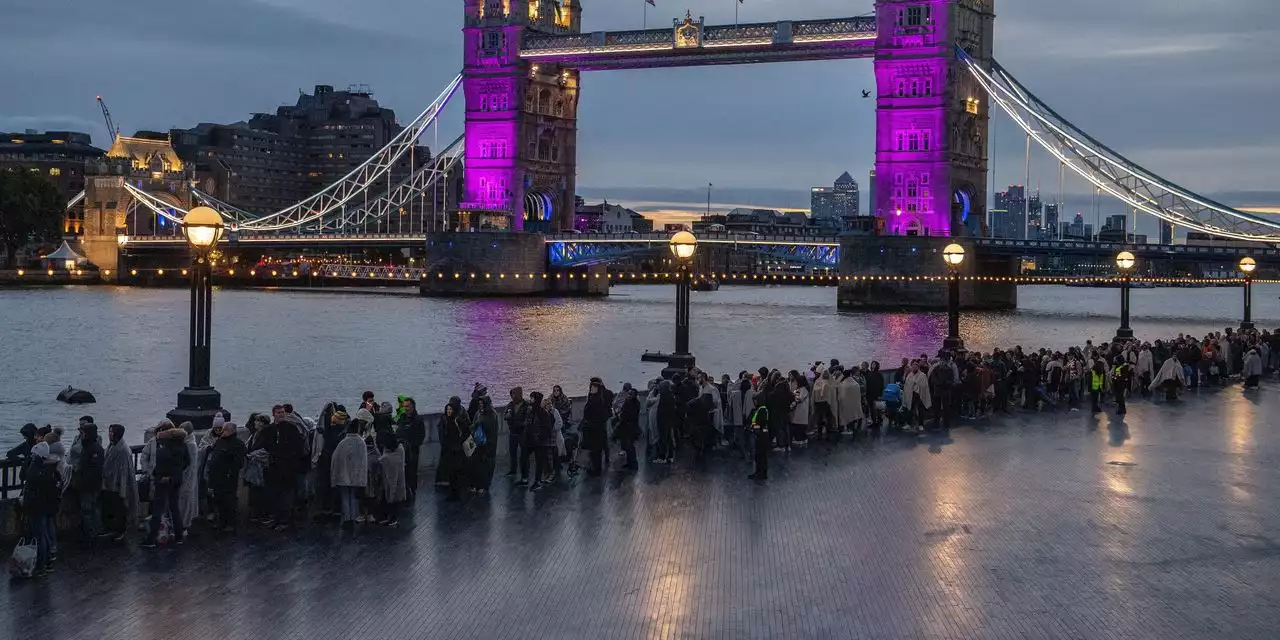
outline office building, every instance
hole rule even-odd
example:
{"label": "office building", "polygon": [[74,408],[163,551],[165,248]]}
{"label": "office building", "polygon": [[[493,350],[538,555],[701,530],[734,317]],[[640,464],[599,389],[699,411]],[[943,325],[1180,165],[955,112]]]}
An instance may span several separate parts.
{"label": "office building", "polygon": [[1173,224],[1163,220],[1159,220],[1159,240],[1160,244],[1167,245],[1173,244],[1174,232],[1174,226]]}
{"label": "office building", "polygon": [[823,218],[840,219],[856,217],[859,213],[860,201],[859,184],[848,172],[844,172],[835,181],[832,187],[812,187],[811,192],[811,212],[814,218]]}
{"label": "office building", "polygon": [[[172,130],[169,135],[180,157],[192,166],[200,189],[235,206],[258,214],[280,210],[317,192],[346,175],[387,144],[401,129],[393,110],[380,106],[367,87],[353,87],[340,92],[328,85],[316,85],[313,94],[300,94],[295,105],[279,107],[275,113],[254,113],[248,120],[229,124],[202,123],[193,128]],[[411,160],[408,153],[392,170],[390,180],[393,185],[408,177],[411,162],[419,167],[430,159],[427,148],[416,147]]]}
{"label": "office building", "polygon": [[1107,217],[1104,224],[1104,228],[1114,231],[1126,231],[1127,225],[1127,216],[1122,214],[1115,214]]}
{"label": "office building", "polygon": [[1085,224],[1082,213],[1078,212],[1071,223],[1063,223],[1063,239],[1078,239],[1080,240],[1089,239],[1091,235],[1092,226]]}
{"label": "office building", "polygon": [[1059,206],[1057,203],[1044,205],[1044,223],[1043,227],[1048,233],[1053,234],[1058,238],[1061,228],[1059,218]]}
{"label": "office building", "polygon": [[1027,206],[1025,190],[1022,185],[1010,185],[1006,191],[996,193],[990,226],[992,236],[997,238],[1018,239],[1027,239]]}
{"label": "office building", "polygon": [[[64,199],[68,201],[82,191],[85,186],[86,163],[101,158],[105,151],[93,146],[90,135],[86,133],[67,131],[50,131],[39,133],[33,130],[27,130],[22,133],[0,133],[0,170],[25,170],[45,176],[57,186]],[[83,220],[83,203],[66,211],[63,224],[64,233],[70,235],[82,234]]]}
{"label": "office building", "polygon": [[868,206],[867,211],[867,215],[878,215],[876,208],[877,207],[875,186],[876,184],[876,172],[874,168],[869,169],[868,196],[867,200]]}

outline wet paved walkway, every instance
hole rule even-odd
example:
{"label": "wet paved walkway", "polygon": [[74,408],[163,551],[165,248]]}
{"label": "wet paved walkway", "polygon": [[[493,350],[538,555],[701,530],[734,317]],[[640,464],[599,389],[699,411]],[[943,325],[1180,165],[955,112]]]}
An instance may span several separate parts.
{"label": "wet paved walkway", "polygon": [[1020,414],[996,426],[957,428],[949,441],[933,438],[813,447],[776,461],[767,487],[748,483],[744,463],[718,459],[704,472],[687,462],[531,494],[509,490],[500,478],[492,500],[449,505],[427,490],[403,528],[350,535],[319,527],[290,537],[256,530],[233,542],[199,537],[182,548],[145,552],[133,546],[85,554],[66,542],[58,572],[41,581],[0,585],[0,638],[118,638],[139,639],[554,638],[1276,638],[1280,615],[1280,387],[1243,397],[1237,387],[1169,406],[1135,402],[1126,421],[1080,413]]}

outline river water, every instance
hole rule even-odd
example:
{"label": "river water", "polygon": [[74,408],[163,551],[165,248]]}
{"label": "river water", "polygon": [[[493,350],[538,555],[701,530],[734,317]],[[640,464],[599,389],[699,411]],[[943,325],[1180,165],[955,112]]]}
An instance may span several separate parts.
{"label": "river water", "polygon": [[[398,394],[414,395],[423,411],[435,411],[453,394],[465,397],[474,381],[484,382],[498,402],[512,385],[544,391],[559,382],[571,396],[585,393],[585,380],[596,375],[617,387],[622,380],[640,384],[662,368],[639,360],[644,349],[669,350],[673,340],[673,288],[664,286],[618,286],[604,299],[431,299],[408,295],[242,290],[215,291],[212,379],[236,422],[275,403],[292,402],[305,415],[315,415],[328,399],[355,405],[363,390],[373,390],[384,400]],[[124,423],[130,441],[140,441],[142,426],[155,424],[173,405],[187,375],[188,290],[114,287],[69,287],[0,291],[0,446],[15,441],[18,427],[26,422],[72,425],[81,414],[91,414],[99,424]],[[894,364],[903,356],[935,351],[946,331],[945,313],[836,313],[834,288],[727,287],[693,294],[691,343],[701,367],[718,374],[769,365],[784,370],[835,357],[845,362],[875,359]],[[1059,348],[1111,338],[1117,324],[1119,290],[1030,285],[1020,288],[1017,311],[965,313],[960,327],[969,349],[1016,346]],[[1238,325],[1242,294],[1239,288],[1133,290],[1133,325],[1140,338],[1153,339],[1181,332],[1201,333]],[[1255,285],[1254,318],[1265,328],[1280,325],[1280,285]],[[68,407],[54,399],[68,384],[94,392],[98,404]]]}

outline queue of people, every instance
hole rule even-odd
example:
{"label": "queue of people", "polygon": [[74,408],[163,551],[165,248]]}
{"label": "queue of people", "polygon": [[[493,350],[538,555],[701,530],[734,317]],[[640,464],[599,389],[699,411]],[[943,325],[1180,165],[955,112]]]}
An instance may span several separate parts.
{"label": "queue of people", "polygon": [[[515,387],[499,411],[483,384],[475,383],[467,405],[452,396],[434,426],[439,453],[434,480],[451,501],[488,496],[498,462],[498,442],[505,424],[508,479],[533,493],[578,475],[584,465],[589,477],[599,477],[611,467],[615,444],[622,471],[638,470],[640,451],[651,465],[673,464],[679,449],[688,447],[696,464],[704,464],[716,448],[754,463],[750,479],[767,480],[770,456],[805,447],[812,441],[879,435],[884,430],[912,433],[949,429],[957,418],[972,419],[1022,406],[1026,411],[1079,410],[1087,398],[1094,413],[1111,404],[1123,416],[1131,393],[1174,401],[1182,390],[1243,380],[1245,391],[1257,390],[1264,376],[1280,369],[1280,333],[1227,331],[1198,338],[1181,334],[1166,341],[1086,344],[1063,351],[1007,349],[904,358],[896,370],[884,370],[876,360],[845,367],[836,359],[785,373],[766,367],[716,379],[695,368],[649,383],[644,393],[626,383],[617,393],[592,377],[579,415],[559,384],[545,394]],[[78,510],[82,542],[123,542],[132,525],[144,531],[141,546],[181,545],[197,522],[223,534],[234,534],[241,524],[241,493],[247,493],[247,523],[284,532],[311,518],[350,529],[370,524],[396,528],[405,505],[414,503],[428,425],[412,397],[398,396],[394,406],[366,391],[354,412],[333,401],[314,420],[300,416],[289,403],[274,406],[269,414],[251,414],[241,429],[224,410],[205,434],[165,420],[147,431],[136,465],[122,425],[110,424],[105,446],[92,416],[82,417],[69,451],[59,427],[23,425],[23,441],[6,455],[19,464],[23,487],[19,512],[35,551],[35,575],[48,574],[57,558],[56,517],[67,502]]]}

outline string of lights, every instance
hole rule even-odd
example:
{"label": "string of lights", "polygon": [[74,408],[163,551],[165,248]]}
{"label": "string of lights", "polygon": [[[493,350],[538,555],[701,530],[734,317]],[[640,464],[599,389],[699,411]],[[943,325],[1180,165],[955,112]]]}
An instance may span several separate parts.
{"label": "string of lights", "polygon": [[[613,283],[674,281],[682,275],[677,272],[639,272],[595,274],[569,272],[543,273],[431,272],[423,268],[407,267],[379,267],[344,265],[324,265],[310,270],[284,267],[223,268],[215,269],[214,274],[219,276],[249,278],[322,278],[403,280],[410,279],[429,280],[512,280],[560,279],[573,280],[608,279]],[[686,274],[692,280],[715,280],[719,282],[762,283],[788,282],[830,285],[859,282],[945,282],[951,278],[945,275],[902,275],[746,274],[710,272]],[[1119,284],[1124,279],[1119,276],[962,276],[959,281],[1008,284],[1055,285]],[[1156,277],[1132,276],[1129,282],[1174,285],[1236,285],[1245,283],[1245,278]],[[127,271],[130,276],[181,277],[188,275],[188,269],[132,268]],[[17,276],[69,274],[84,276],[84,270],[65,271],[52,269],[32,271],[17,269]],[[1280,283],[1280,279],[1254,279],[1254,283]],[[110,270],[102,270],[101,275],[110,276]]]}

